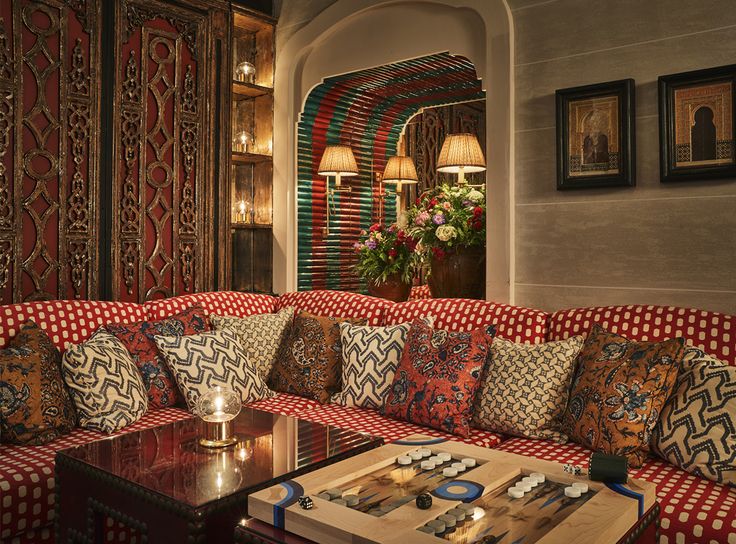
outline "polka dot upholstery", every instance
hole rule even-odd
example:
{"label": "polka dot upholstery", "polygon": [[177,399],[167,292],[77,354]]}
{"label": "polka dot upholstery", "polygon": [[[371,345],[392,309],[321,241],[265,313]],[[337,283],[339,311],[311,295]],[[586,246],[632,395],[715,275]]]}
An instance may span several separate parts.
{"label": "polka dot upholstery", "polygon": [[[1,499],[0,539],[5,539],[44,527],[53,522],[55,497],[54,492],[54,460],[56,451],[66,448],[87,443],[108,436],[101,433],[77,428],[71,433],[43,446],[20,446],[0,445],[0,495]],[[149,428],[191,417],[186,411],[174,407],[147,412],[142,419],[115,435]]]}
{"label": "polka dot upholstery", "polygon": [[429,428],[385,417],[373,410],[354,407],[349,407],[333,404],[320,406],[300,414],[299,418],[319,423],[331,425],[341,428],[353,430],[384,438],[385,441],[393,441],[414,434],[421,434],[460,441],[484,447],[493,447],[499,444],[502,439],[501,435],[473,428],[470,436],[465,439]]}
{"label": "polka dot upholstery", "polygon": [[101,326],[112,322],[128,324],[145,319],[145,310],[143,306],[135,303],[92,301],[75,301],[53,301],[31,302],[0,306],[0,348],[4,347],[19,329],[21,324],[28,319],[32,319],[47,332],[52,342],[62,351],[69,345],[81,343],[87,339]]}
{"label": "polka dot upholstery", "polygon": [[45,527],[38,530],[32,530],[7,540],[2,540],[3,544],[7,543],[10,544],[53,544],[55,540],[53,527]]}
{"label": "polka dot upholstery", "polygon": [[430,290],[429,285],[421,285],[417,286],[413,286],[410,293],[409,299],[410,301],[415,300],[427,299],[432,298]]}
{"label": "polka dot upholstery", "polygon": [[359,318],[367,319],[369,325],[381,325],[385,309],[391,307],[394,303],[386,300],[355,293],[324,290],[316,290],[314,291],[291,292],[280,296],[276,304],[276,311],[291,305],[301,311],[306,311],[319,316]]}
{"label": "polka dot upholstery", "polygon": [[406,322],[425,315],[435,316],[435,327],[455,331],[469,331],[486,325],[495,324],[499,336],[512,341],[536,344],[545,341],[548,314],[542,311],[479,300],[459,299],[426,299],[395,304],[386,310],[385,324],[396,324]]}
{"label": "polka dot upholstery", "polygon": [[285,393],[279,393],[274,397],[260,400],[247,405],[248,407],[259,410],[289,416],[295,416],[306,411],[319,407],[320,403],[318,401]]}
{"label": "polka dot upholstery", "polygon": [[[717,484],[690,474],[662,460],[651,458],[641,468],[632,472],[629,476],[657,484],[657,497],[661,507],[659,544],[711,543],[726,544],[736,543],[736,488]],[[502,443],[497,449],[546,460],[579,465],[586,467],[591,451],[572,443],[561,445],[549,441],[513,438]]]}
{"label": "polka dot upholstery", "polygon": [[175,314],[198,302],[204,307],[207,314],[225,315],[239,317],[245,317],[256,314],[269,313],[273,312],[276,299],[269,295],[227,291],[199,293],[152,301],[144,303],[148,320],[153,320],[165,318]]}
{"label": "polka dot upholstery", "polygon": [[549,330],[550,340],[564,339],[577,334],[586,333],[595,322],[610,331],[636,341],[659,341],[675,337],[684,337],[693,345],[729,364],[736,365],[736,316],[699,310],[673,307],[631,305],[633,306],[618,306],[570,309],[556,312],[551,316]]}

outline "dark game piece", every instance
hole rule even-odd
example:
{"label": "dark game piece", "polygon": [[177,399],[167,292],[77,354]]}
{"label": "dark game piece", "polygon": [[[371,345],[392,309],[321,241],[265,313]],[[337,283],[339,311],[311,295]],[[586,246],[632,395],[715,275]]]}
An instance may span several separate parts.
{"label": "dark game piece", "polygon": [[297,502],[303,510],[304,509],[308,510],[313,508],[313,503],[312,499],[308,496],[300,496]]}
{"label": "dark game piece", "polygon": [[416,504],[418,508],[424,510],[429,509],[432,505],[432,497],[429,493],[425,493],[420,495],[416,499]]}

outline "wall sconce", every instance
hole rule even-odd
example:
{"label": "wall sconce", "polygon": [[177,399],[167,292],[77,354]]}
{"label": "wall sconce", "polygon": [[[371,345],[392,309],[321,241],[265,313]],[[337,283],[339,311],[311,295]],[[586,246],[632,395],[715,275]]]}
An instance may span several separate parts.
{"label": "wall sconce", "polygon": [[401,197],[404,185],[418,184],[418,177],[414,163],[411,157],[403,156],[393,156],[388,159],[384,172],[383,179],[383,184],[395,184],[396,202],[396,215],[398,220],[401,211]]}
{"label": "wall sconce", "polygon": [[[324,236],[329,234],[331,208],[331,200],[333,209],[332,212],[334,215],[334,196],[336,192],[351,192],[350,186],[343,186],[341,182],[342,176],[356,176],[358,173],[358,166],[351,148],[344,145],[330,145],[325,148],[318,169],[318,174],[327,177],[326,196],[326,226],[323,230]],[[330,188],[329,177],[335,176],[335,185],[333,189]]]}
{"label": "wall sconce", "polygon": [[479,143],[475,135],[469,133],[449,134],[443,143],[437,163],[437,170],[441,172],[458,174],[458,186],[466,186],[465,173],[474,173],[486,170],[486,163]]}
{"label": "wall sconce", "polygon": [[236,65],[234,76],[234,80],[242,82],[251,83],[251,84],[255,82],[256,70],[255,66],[252,62],[246,61],[242,61]]}
{"label": "wall sconce", "polygon": [[247,131],[244,130],[237,133],[233,139],[233,151],[237,152],[248,153],[253,144],[253,135]]}

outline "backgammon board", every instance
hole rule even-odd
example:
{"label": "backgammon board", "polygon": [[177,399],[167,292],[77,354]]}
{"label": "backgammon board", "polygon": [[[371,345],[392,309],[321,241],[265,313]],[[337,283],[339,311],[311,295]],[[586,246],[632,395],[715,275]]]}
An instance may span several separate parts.
{"label": "backgammon board", "polygon": [[[655,503],[655,486],[647,482],[630,480],[625,486],[611,486],[567,473],[560,464],[447,440],[415,435],[249,495],[249,514],[262,521],[319,543],[386,543],[393,544],[453,542],[459,544],[490,543],[615,543],[630,531]],[[298,503],[301,496],[309,496],[313,505],[308,509]],[[431,504],[425,509],[419,508],[417,498],[426,502],[431,495]]]}

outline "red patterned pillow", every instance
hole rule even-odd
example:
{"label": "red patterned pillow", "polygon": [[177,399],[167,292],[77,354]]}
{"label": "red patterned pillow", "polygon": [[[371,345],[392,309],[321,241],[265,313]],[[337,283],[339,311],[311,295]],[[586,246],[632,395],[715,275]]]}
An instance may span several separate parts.
{"label": "red patterned pillow", "polygon": [[144,321],[127,325],[115,324],[106,325],[106,329],[120,340],[129,352],[141,373],[148,394],[149,408],[154,409],[177,405],[182,399],[163,357],[152,338],[157,335],[170,336],[179,336],[197,334],[210,331],[203,308],[200,304],[196,304],[179,313],[165,319],[153,321]]}
{"label": "red patterned pillow", "polygon": [[464,437],[469,437],[475,395],[480,385],[480,379],[489,354],[495,330],[494,325],[468,332],[451,332],[439,329],[433,329],[420,320],[414,320],[408,334],[405,347],[383,411],[384,415],[413,423],[419,424]]}

